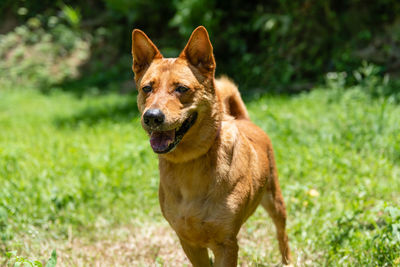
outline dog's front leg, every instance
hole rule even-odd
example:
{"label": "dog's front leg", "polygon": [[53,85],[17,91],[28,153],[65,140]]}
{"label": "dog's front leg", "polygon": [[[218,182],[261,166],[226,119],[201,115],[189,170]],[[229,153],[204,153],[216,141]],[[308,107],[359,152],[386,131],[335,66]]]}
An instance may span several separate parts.
{"label": "dog's front leg", "polygon": [[211,266],[208,254],[208,250],[206,248],[198,247],[193,246],[184,241],[185,240],[180,239],[180,242],[183,249],[186,255],[187,256],[194,267],[207,267]]}
{"label": "dog's front leg", "polygon": [[215,261],[214,266],[217,267],[232,267],[237,266],[238,250],[238,246],[236,238],[235,239],[229,240],[221,244],[217,244],[217,245],[211,248],[213,252],[215,257]]}

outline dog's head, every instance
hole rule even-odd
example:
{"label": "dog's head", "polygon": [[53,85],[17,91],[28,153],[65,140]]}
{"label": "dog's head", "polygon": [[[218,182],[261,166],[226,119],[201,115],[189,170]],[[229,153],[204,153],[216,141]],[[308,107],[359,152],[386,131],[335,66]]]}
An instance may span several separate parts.
{"label": "dog's head", "polygon": [[135,74],[135,80],[138,91],[138,107],[141,113],[141,124],[150,136],[150,143],[153,151],[159,154],[165,154],[175,149],[181,142],[205,117],[210,104],[215,102],[214,80],[215,64],[212,47],[206,29],[201,26],[194,30],[186,46],[181,53],[178,58],[164,58],[154,44],[142,31],[135,29],[132,33],[132,40],[133,70]]}

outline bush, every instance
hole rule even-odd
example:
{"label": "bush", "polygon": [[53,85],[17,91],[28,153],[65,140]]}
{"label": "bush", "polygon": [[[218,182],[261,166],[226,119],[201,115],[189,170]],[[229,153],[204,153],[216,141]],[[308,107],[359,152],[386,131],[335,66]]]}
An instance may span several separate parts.
{"label": "bush", "polygon": [[[211,33],[220,72],[228,73],[247,85],[268,86],[270,90],[287,91],[297,91],[311,88],[313,84],[321,82],[324,73],[332,71],[339,72],[351,72],[359,66],[364,59],[380,64],[387,71],[392,64],[387,60],[389,57],[400,58],[395,52],[400,46],[400,27],[393,26],[399,24],[396,18],[400,10],[400,3],[393,1],[376,1],[365,4],[355,0],[344,3],[336,1],[291,1],[279,0],[266,3],[265,1],[234,1],[226,2],[214,0],[195,1],[191,0],[178,0],[174,2],[177,12],[169,24],[178,28],[181,35],[187,37],[195,25],[204,24]],[[376,46],[386,46],[383,54]]]}
{"label": "bush", "polygon": [[[199,25],[204,25],[209,30],[217,61],[217,73],[230,75],[245,88],[257,86],[278,92],[297,92],[311,89],[314,85],[323,82],[326,72],[341,72],[352,73],[365,61],[371,62],[380,67],[380,74],[399,74],[400,50],[400,2],[393,0],[370,1],[365,3],[358,0],[342,1],[319,1],[313,0],[299,1],[276,0],[267,2],[259,0],[254,1],[184,0],[153,2],[141,0],[104,0],[95,4],[90,1],[74,0],[65,0],[69,7],[64,6],[58,2],[46,1],[46,6],[39,0],[15,2],[7,0],[0,7],[0,11],[10,11],[20,21],[27,21],[27,17],[35,17],[38,13],[49,18],[61,10],[65,20],[74,31],[61,30],[76,37],[67,40],[81,39],[74,34],[79,30],[95,35],[99,31],[108,33],[101,46],[93,46],[91,56],[94,62],[105,62],[106,68],[115,63],[117,58],[129,56],[131,43],[131,32],[133,28],[142,28],[162,50],[164,56],[176,56],[185,44],[192,30]],[[122,68],[129,72],[129,63]]]}
{"label": "bush", "polygon": [[25,25],[19,26],[9,33],[0,37],[0,78],[3,82],[20,83],[37,85],[44,89],[67,78],[76,78],[79,74],[79,67],[89,58],[89,42],[82,33],[74,29],[65,22],[61,16],[51,16],[49,17],[37,16],[29,19]]}
{"label": "bush", "polygon": [[[389,74],[383,74],[382,67],[363,61],[360,66],[350,74],[343,72],[330,72],[325,75],[325,84],[328,89],[331,89],[332,96],[338,100],[345,96],[345,90],[350,91],[357,92],[365,96],[365,95],[371,98],[381,98],[385,103],[387,99],[394,102],[400,102],[400,87],[399,80],[391,80]],[[383,104],[382,108],[384,108]]]}

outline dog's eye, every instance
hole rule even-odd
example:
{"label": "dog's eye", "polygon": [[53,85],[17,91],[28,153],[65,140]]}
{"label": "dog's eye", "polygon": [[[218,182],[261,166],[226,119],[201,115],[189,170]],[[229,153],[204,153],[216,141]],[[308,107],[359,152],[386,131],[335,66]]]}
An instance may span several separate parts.
{"label": "dog's eye", "polygon": [[175,92],[182,93],[183,93],[189,90],[189,88],[185,86],[178,86],[177,88],[176,86]]}
{"label": "dog's eye", "polygon": [[146,86],[142,87],[142,91],[145,93],[148,93],[152,91],[152,87],[148,85],[149,86]]}

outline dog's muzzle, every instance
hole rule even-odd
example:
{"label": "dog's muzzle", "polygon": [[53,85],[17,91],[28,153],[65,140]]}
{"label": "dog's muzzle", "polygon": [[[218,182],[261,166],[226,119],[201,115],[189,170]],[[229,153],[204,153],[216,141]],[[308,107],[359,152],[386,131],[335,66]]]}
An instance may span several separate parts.
{"label": "dog's muzzle", "polygon": [[169,152],[173,150],[177,146],[184,136],[194,124],[197,118],[197,112],[193,112],[181,125],[181,126],[171,130],[163,131],[154,131],[150,132],[150,144],[154,152],[160,154],[164,154]]}

